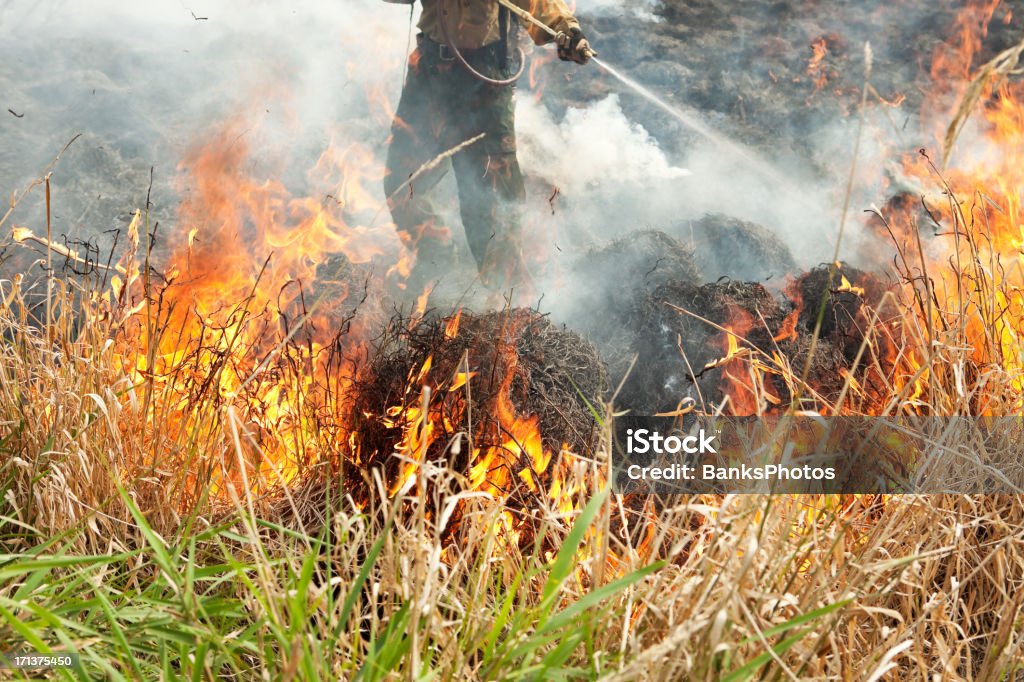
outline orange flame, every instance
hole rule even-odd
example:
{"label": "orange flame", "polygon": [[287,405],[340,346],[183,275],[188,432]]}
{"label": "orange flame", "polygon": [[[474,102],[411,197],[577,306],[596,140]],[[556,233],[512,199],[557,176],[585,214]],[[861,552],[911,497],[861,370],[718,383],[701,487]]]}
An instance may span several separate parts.
{"label": "orange flame", "polygon": [[[1024,332],[1024,214],[1020,189],[1024,184],[1024,82],[989,82],[972,117],[978,132],[964,130],[943,177],[958,202],[949,197],[928,203],[932,215],[941,225],[938,236],[927,251],[930,275],[936,279],[931,289],[942,310],[954,311],[960,319],[967,343],[974,348],[973,360],[980,364],[995,363],[1007,371],[1017,392],[1024,388],[1024,358],[1021,351]],[[925,107],[944,113],[934,121],[939,142],[945,137],[948,121],[953,117],[942,104],[949,100],[957,109],[977,66],[975,62],[984,45],[989,26],[1002,4],[997,0],[972,0],[958,15],[954,38],[935,52],[932,68],[935,91]],[[934,185],[938,173],[927,157],[921,155],[904,161],[904,172]],[[916,236],[921,230],[911,211],[893,210],[886,215],[900,235]],[[944,323],[938,310],[932,324],[939,329]]]}
{"label": "orange flame", "polygon": [[[375,192],[384,172],[367,146],[333,145],[323,153],[311,174],[311,181],[324,189],[319,198],[293,196],[279,180],[250,178],[246,128],[236,120],[210,142],[189,152],[180,166],[189,190],[178,216],[188,235],[167,261],[165,283],[153,302],[154,320],[135,319],[138,334],[133,345],[123,349],[125,363],[139,384],[148,385],[163,429],[192,438],[211,438],[224,415],[197,413],[198,406],[233,407],[242,420],[238,443],[251,455],[246,476],[253,487],[287,481],[318,460],[323,452],[343,446],[348,436],[337,421],[323,419],[340,413],[354,370],[331,368],[334,340],[343,328],[350,328],[345,340],[355,346],[362,342],[363,330],[336,316],[349,292],[346,281],[332,281],[331,262],[359,264],[398,252],[398,241],[389,224],[372,227],[365,223],[381,208]],[[233,445],[208,443],[208,460],[230,463],[211,472],[215,489],[242,474],[234,466],[237,457],[223,457],[215,452]],[[317,286],[331,285],[329,305],[318,306]]]}

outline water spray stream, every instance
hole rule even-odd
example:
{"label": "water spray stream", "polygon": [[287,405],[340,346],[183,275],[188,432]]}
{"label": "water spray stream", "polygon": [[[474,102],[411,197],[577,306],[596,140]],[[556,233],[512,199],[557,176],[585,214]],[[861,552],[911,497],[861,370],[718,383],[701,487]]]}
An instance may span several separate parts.
{"label": "water spray stream", "polygon": [[745,162],[762,177],[796,195],[797,191],[786,182],[778,169],[749,148],[730,139],[714,130],[696,116],[666,102],[646,87],[623,74],[603,60],[592,56],[591,61],[622,83],[654,104],[686,126]]}
{"label": "water spray stream", "polygon": [[[748,147],[733,141],[712,129],[696,116],[666,102],[646,87],[620,72],[609,64],[598,58],[596,53],[588,47],[585,53],[588,58],[607,73],[669,114],[689,128],[745,162],[760,175],[774,185],[783,189],[801,203],[807,204],[804,194],[787,182],[779,170]],[[509,0],[496,0],[499,4],[510,10],[513,14],[534,25],[554,38],[558,38],[560,34],[525,10],[514,4]]]}

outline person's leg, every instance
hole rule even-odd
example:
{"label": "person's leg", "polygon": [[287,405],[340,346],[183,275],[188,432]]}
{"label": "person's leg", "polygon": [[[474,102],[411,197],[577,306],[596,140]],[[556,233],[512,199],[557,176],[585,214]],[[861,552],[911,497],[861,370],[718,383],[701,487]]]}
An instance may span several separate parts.
{"label": "person's leg", "polygon": [[525,195],[523,180],[515,152],[488,153],[484,150],[463,152],[453,159],[458,181],[461,215],[467,239],[482,278],[488,286],[499,288],[514,284],[517,277],[521,277],[520,205]]}
{"label": "person's leg", "polygon": [[482,279],[491,288],[501,290],[514,286],[521,287],[529,282],[523,262],[520,223],[521,205],[525,197],[525,186],[517,158],[514,122],[514,90],[509,87],[496,87],[480,84],[471,89],[472,95],[465,104],[465,134],[484,132],[485,136],[481,141],[455,156],[453,162],[458,184],[461,215],[468,243],[475,259]]}
{"label": "person's leg", "polygon": [[450,232],[439,221],[435,207],[429,196],[430,191],[446,173],[449,166],[442,163],[437,168],[413,177],[423,165],[431,161],[442,151],[441,129],[443,122],[439,121],[431,90],[435,76],[415,53],[410,59],[408,75],[392,126],[387,155],[384,188],[392,218],[400,237],[407,248],[416,253],[415,262],[407,282],[410,295],[418,295],[437,270],[451,254]]}

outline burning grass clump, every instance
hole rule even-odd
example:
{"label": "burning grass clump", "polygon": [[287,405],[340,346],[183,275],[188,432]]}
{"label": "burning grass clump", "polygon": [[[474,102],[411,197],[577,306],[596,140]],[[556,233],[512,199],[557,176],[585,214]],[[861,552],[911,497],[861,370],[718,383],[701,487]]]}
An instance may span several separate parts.
{"label": "burning grass clump", "polygon": [[[707,412],[722,409],[728,414],[761,414],[787,409],[798,395],[803,408],[830,412],[844,394],[859,409],[876,407],[892,386],[901,332],[897,315],[887,320],[885,298],[890,287],[872,274],[841,266],[832,274],[826,265],[804,274],[788,286],[785,297],[777,297],[757,283],[727,281],[696,286],[687,282],[669,283],[638,299],[628,323],[635,333],[631,349],[638,360],[620,395],[619,404],[635,413],[670,412],[690,403]],[[815,339],[819,316],[822,322]]]}
{"label": "burning grass clump", "polygon": [[[795,370],[806,374],[806,386],[814,396],[807,406],[817,409],[834,404],[845,391],[863,405],[877,405],[891,389],[894,366],[898,352],[896,345],[901,335],[899,316],[894,306],[885,304],[885,297],[892,287],[873,274],[844,265],[833,269],[823,264],[802,275],[788,287],[787,294],[795,304],[796,318],[791,335],[783,349]],[[811,343],[820,318],[817,341]]]}
{"label": "burning grass clump", "polygon": [[635,334],[631,349],[637,356],[636,363],[620,394],[619,405],[637,414],[668,412],[679,408],[684,401],[695,401],[709,410],[722,399],[723,373],[728,371],[727,363],[720,362],[729,355],[729,338],[743,337],[747,343],[770,352],[775,329],[782,328],[787,311],[772,294],[757,283],[726,281],[698,286],[685,281],[666,284],[639,298],[631,312],[629,323]]}
{"label": "burning grass clump", "polygon": [[869,320],[865,318],[868,310],[877,309],[889,287],[885,282],[866,272],[847,266],[836,268],[832,275],[828,266],[819,266],[798,278],[791,291],[796,293],[796,301],[801,302],[798,323],[799,328],[806,332],[813,332],[820,314],[821,318],[820,338],[834,341],[848,361],[852,362],[868,331]]}
{"label": "burning grass clump", "polygon": [[[537,416],[544,446],[556,450],[566,446],[575,452],[590,453],[596,444],[596,423],[586,401],[596,406],[607,391],[608,380],[594,347],[574,332],[557,328],[546,316],[524,309],[478,314],[466,311],[419,322],[396,316],[382,338],[383,344],[366,373],[373,377],[356,388],[359,414],[383,414],[397,406],[408,407],[421,399],[420,386],[456,393],[453,381],[461,382],[467,370],[471,378],[467,383],[470,406],[487,406],[506,401],[519,417]],[[393,450],[394,438],[385,438],[378,443],[368,437],[361,442],[363,452]],[[488,417],[481,409],[475,417],[482,419]]]}
{"label": "burning grass clump", "polygon": [[607,377],[595,348],[576,333],[557,328],[545,317],[531,310],[517,309],[478,315],[468,312],[421,321],[395,317],[382,337],[379,348],[366,373],[369,378],[357,384],[354,391],[353,433],[359,434],[353,448],[365,481],[368,471],[378,466],[392,494],[416,479],[424,462],[442,461],[465,478],[472,489],[489,493],[512,509],[531,512],[558,503],[560,479],[577,456],[592,456],[601,435],[591,405],[599,405],[608,388]]}

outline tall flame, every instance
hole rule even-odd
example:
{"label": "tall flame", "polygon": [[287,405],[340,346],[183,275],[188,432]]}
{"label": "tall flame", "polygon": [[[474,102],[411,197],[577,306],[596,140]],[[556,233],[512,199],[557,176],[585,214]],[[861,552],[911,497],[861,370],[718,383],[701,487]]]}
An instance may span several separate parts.
{"label": "tall flame", "polygon": [[[346,435],[329,416],[340,414],[355,368],[339,360],[340,339],[349,351],[363,341],[362,331],[340,313],[360,282],[351,276],[351,267],[385,255],[394,260],[399,245],[389,224],[369,224],[381,207],[375,193],[384,172],[371,150],[362,144],[333,145],[323,153],[310,175],[310,183],[324,190],[317,196],[294,196],[280,180],[254,178],[248,173],[249,153],[243,123],[234,121],[207,143],[192,150],[180,164],[188,194],[178,213],[187,238],[171,253],[164,274],[165,281],[148,307],[153,319],[137,318],[137,344],[123,350],[132,374],[154,400],[154,418],[171,436],[186,434],[210,452],[199,459],[218,461],[214,453],[224,444],[204,443],[227,417],[218,411],[233,407],[242,420],[240,438],[252,456],[246,475],[252,485],[286,482],[326,453],[343,446]],[[228,461],[226,466],[211,466],[207,460],[196,472],[197,479],[209,475],[216,486],[241,474]],[[201,404],[215,411],[198,413]]]}

